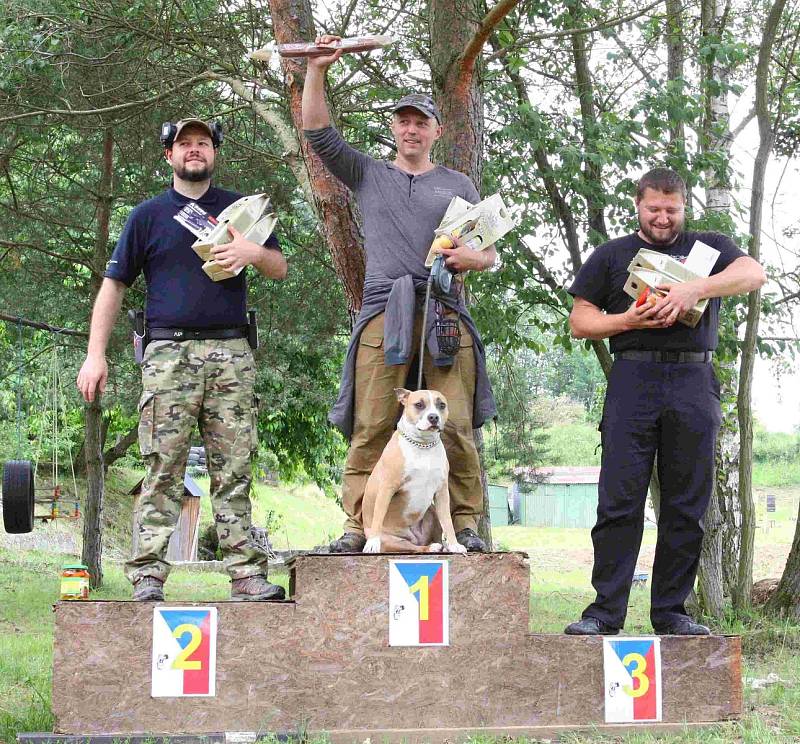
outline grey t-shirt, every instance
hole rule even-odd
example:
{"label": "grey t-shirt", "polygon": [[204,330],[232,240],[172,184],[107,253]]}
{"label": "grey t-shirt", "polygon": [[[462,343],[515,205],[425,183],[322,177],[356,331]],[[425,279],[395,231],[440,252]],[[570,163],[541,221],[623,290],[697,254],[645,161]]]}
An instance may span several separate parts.
{"label": "grey t-shirt", "polygon": [[477,190],[469,178],[463,174],[439,165],[421,175],[411,176],[392,163],[373,158],[351,147],[332,126],[303,132],[307,139],[328,169],[355,193],[363,218],[366,258],[366,284],[378,277],[395,279],[408,274],[417,279],[427,279],[429,271],[424,265],[434,234],[452,198],[458,196],[473,204],[480,200]]}

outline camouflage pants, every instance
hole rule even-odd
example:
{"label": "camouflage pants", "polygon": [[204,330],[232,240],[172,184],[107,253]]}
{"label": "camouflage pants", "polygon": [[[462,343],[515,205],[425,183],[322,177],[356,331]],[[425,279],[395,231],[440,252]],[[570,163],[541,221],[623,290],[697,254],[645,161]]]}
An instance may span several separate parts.
{"label": "camouflage pants", "polygon": [[196,421],[206,448],[213,511],[226,568],[233,579],[267,574],[267,557],[251,544],[248,533],[251,525],[251,455],[257,446],[256,408],[254,395],[255,367],[252,353],[245,339],[176,341],[155,341],[148,344],[142,368],[143,391],[140,401],[139,444],[147,468],[139,503],[138,554],[125,564],[126,575],[132,583],[143,576],[153,576],[165,580],[171,568],[165,557],[169,540],[179,516],[183,497],[183,485],[191,434]]}

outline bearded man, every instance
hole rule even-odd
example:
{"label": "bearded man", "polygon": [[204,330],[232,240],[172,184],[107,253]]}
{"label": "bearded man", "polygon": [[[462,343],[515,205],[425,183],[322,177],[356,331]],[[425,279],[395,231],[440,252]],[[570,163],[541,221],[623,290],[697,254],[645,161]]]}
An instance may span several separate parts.
{"label": "bearded man", "polygon": [[[711,631],[689,617],[683,604],[694,585],[704,532],[703,521],[714,483],[715,443],[721,420],[719,384],[711,362],[718,340],[720,298],[756,290],[767,280],[760,264],[740,251],[729,237],[717,233],[684,231],[686,186],[678,174],[666,168],[654,168],[639,180],[636,196],[639,232],[603,244],[587,259],[569,290],[575,299],[569,322],[574,337],[597,340],[608,338],[614,363],[610,373],[600,426],[602,450],[597,523],[592,531],[594,558],[592,581],[597,597],[564,632],[577,635],[616,635],[623,626],[643,531],[645,500],[656,453],[661,491],[658,533],[651,589],[651,622],[657,634],[704,635]],[[640,249],[650,249],[682,261],[698,239],[720,252],[709,277],[658,287],[664,295],[637,307],[623,290],[630,262]],[[710,302],[695,328],[677,322],[678,316],[706,297]]]}
{"label": "bearded man", "polygon": [[[215,218],[242,195],[213,186],[211,181],[222,136],[221,125],[192,118],[165,124],[160,135],[165,157],[173,172],[171,188],[139,205],[131,212],[106,269],[93,311],[86,359],[76,382],[87,403],[103,393],[108,377],[106,347],[127,288],[143,273],[147,291],[145,314],[149,340],[142,363],[143,392],[140,400],[139,447],[147,467],[138,510],[138,554],[125,564],[126,575],[134,587],[133,598],[138,601],[162,601],[170,564],[165,560],[168,543],[180,514],[187,457],[193,429],[197,424],[207,451],[212,506],[225,567],[231,578],[232,600],[283,600],[284,588],[267,581],[267,557],[251,540],[251,459],[258,446],[254,356],[247,340],[247,271],[215,283],[202,270],[202,261],[191,248],[196,237],[173,217],[193,202]],[[267,278],[284,279],[288,265],[273,234],[260,246],[230,226],[231,241],[212,248],[217,265],[232,272],[249,266]]]}

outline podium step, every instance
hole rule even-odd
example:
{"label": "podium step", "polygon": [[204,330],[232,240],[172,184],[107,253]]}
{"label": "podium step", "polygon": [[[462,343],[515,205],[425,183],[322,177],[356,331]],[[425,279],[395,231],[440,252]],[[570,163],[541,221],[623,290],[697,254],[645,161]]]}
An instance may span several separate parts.
{"label": "podium step", "polygon": [[[413,561],[446,559],[449,567],[449,646],[403,647],[389,646],[389,561],[410,556],[364,555],[300,555],[290,562],[291,601],[272,603],[175,603],[162,606],[217,607],[216,692],[214,697],[150,697],[154,604],[127,602],[74,602],[57,604],[52,698],[57,733],[73,735],[203,734],[221,736],[218,732],[327,732],[337,741],[361,741],[376,734],[390,741],[457,739],[471,732],[499,732],[522,736],[583,727],[606,727],[602,639],[528,633],[529,566],[523,553],[500,553],[462,556],[413,556]],[[662,726],[721,721],[740,716],[742,705],[740,638],[710,636],[661,638],[663,705]]]}

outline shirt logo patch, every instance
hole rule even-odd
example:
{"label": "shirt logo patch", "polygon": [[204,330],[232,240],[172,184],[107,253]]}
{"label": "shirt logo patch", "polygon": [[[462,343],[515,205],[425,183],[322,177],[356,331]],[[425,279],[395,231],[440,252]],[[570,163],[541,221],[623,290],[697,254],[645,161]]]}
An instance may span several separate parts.
{"label": "shirt logo patch", "polygon": [[433,189],[434,193],[439,196],[452,197],[453,193],[451,189],[448,189],[437,186],[434,186]]}

